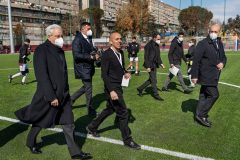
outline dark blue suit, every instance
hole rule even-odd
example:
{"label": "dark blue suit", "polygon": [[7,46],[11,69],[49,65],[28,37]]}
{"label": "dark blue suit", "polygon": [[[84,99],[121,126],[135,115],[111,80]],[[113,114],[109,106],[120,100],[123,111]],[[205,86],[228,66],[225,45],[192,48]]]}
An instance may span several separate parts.
{"label": "dark blue suit", "polygon": [[223,63],[225,67],[227,60],[222,42],[220,38],[218,38],[215,42],[211,40],[209,36],[208,37],[199,42],[196,48],[196,52],[194,56],[192,68],[191,72],[192,78],[193,79],[198,79],[198,83],[202,84],[201,85],[199,100],[196,112],[197,117],[208,117],[208,113],[218,98],[219,96],[219,92],[217,87],[220,76],[221,71],[217,68],[218,63]]}
{"label": "dark blue suit", "polygon": [[74,62],[74,66],[75,78],[78,79],[82,79],[83,85],[81,88],[72,95],[72,100],[73,102],[83,94],[86,93],[87,106],[88,108],[89,113],[91,113],[95,114],[95,110],[92,105],[92,76],[94,75],[95,71],[94,63],[94,59],[91,59],[91,55],[90,53],[94,51],[94,48],[91,40],[87,40],[82,34],[80,31],[76,36],[72,43],[72,50]]}

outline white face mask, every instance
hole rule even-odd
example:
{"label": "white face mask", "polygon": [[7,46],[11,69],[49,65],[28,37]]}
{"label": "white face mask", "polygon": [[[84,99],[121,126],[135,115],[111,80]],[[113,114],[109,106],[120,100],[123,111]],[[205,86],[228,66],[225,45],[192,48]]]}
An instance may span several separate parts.
{"label": "white face mask", "polygon": [[212,40],[213,40],[217,39],[217,35],[218,37],[217,33],[210,33],[209,35]]}
{"label": "white face mask", "polygon": [[178,37],[179,41],[183,42],[181,41],[183,41],[183,37],[179,37],[179,39]]}
{"label": "white face mask", "polygon": [[58,38],[55,40],[55,45],[56,45],[61,48],[63,47],[64,42],[62,37]]}
{"label": "white face mask", "polygon": [[193,44],[194,43],[188,43],[188,45],[190,48]]}
{"label": "white face mask", "polygon": [[156,43],[159,44],[160,44],[160,40],[156,40]]}
{"label": "white face mask", "polygon": [[92,36],[92,30],[88,30],[87,32],[87,36]]}

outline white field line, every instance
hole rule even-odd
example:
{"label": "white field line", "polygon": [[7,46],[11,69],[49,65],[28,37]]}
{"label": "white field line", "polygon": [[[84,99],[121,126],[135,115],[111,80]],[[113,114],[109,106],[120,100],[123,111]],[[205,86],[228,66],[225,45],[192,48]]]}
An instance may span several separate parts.
{"label": "white field line", "polygon": [[[168,150],[160,148],[153,147],[144,145],[141,145],[141,149],[144,150],[153,152],[167,155],[182,158],[192,160],[213,160],[215,159],[203,157],[189,154],[173,151]],[[101,137],[97,138],[92,136],[88,134],[87,135],[83,133],[77,132],[75,132],[75,135],[81,137],[82,137],[99,141],[106,142],[119,145],[123,145],[123,142],[119,140],[109,138],[105,137]],[[14,119],[6,117],[0,116],[0,120],[16,123],[24,124],[25,125],[29,125],[27,124],[22,122],[16,119]],[[60,128],[50,128],[46,130],[48,130],[56,132],[62,132],[62,129]]]}
{"label": "white field line", "polygon": [[[233,87],[238,88],[240,88],[240,86],[228,83],[224,82],[218,82],[221,84]],[[17,70],[20,68],[6,68],[4,69],[0,69],[0,71],[9,70]],[[166,75],[169,73],[161,73],[159,72],[156,74],[161,74]],[[67,69],[71,69],[69,70],[75,69],[70,67]],[[142,71],[140,72],[147,73],[147,71],[146,71]],[[182,76],[186,77],[188,76],[184,75]],[[32,69],[34,68],[30,68],[28,69]],[[99,69],[101,68],[97,68],[95,69]]]}

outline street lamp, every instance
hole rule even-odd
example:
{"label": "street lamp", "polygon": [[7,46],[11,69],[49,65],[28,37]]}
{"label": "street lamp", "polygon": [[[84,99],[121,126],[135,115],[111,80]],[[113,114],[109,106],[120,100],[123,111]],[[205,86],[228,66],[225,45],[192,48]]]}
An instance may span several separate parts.
{"label": "street lamp", "polygon": [[21,18],[20,22],[21,28],[21,35],[22,45],[24,41],[24,35],[23,24],[23,20]]}
{"label": "street lamp", "polygon": [[224,16],[223,27],[223,31],[225,34],[225,17],[226,5],[226,0],[224,0]]}
{"label": "street lamp", "polygon": [[45,23],[46,22],[42,21],[42,33],[41,31],[42,42],[43,44],[44,38],[45,33],[44,35],[44,29]]}
{"label": "street lamp", "polygon": [[11,2],[12,1],[8,0],[8,13],[9,27],[10,42],[10,49],[11,53],[14,53],[15,52],[13,38],[12,22],[12,17],[11,12],[12,14],[11,9]]}

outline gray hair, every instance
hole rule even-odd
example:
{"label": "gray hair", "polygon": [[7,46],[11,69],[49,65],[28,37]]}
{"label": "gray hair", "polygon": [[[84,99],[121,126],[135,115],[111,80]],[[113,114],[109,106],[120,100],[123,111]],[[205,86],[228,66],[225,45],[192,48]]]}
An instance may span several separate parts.
{"label": "gray hair", "polygon": [[45,30],[47,36],[51,36],[53,32],[53,30],[57,28],[61,30],[62,32],[62,30],[61,26],[60,26],[56,24],[51,24],[53,25],[49,25]]}
{"label": "gray hair", "polygon": [[221,30],[222,24],[219,20],[213,20],[215,21],[211,21],[209,27],[210,28],[215,25],[221,26],[220,27]]}

